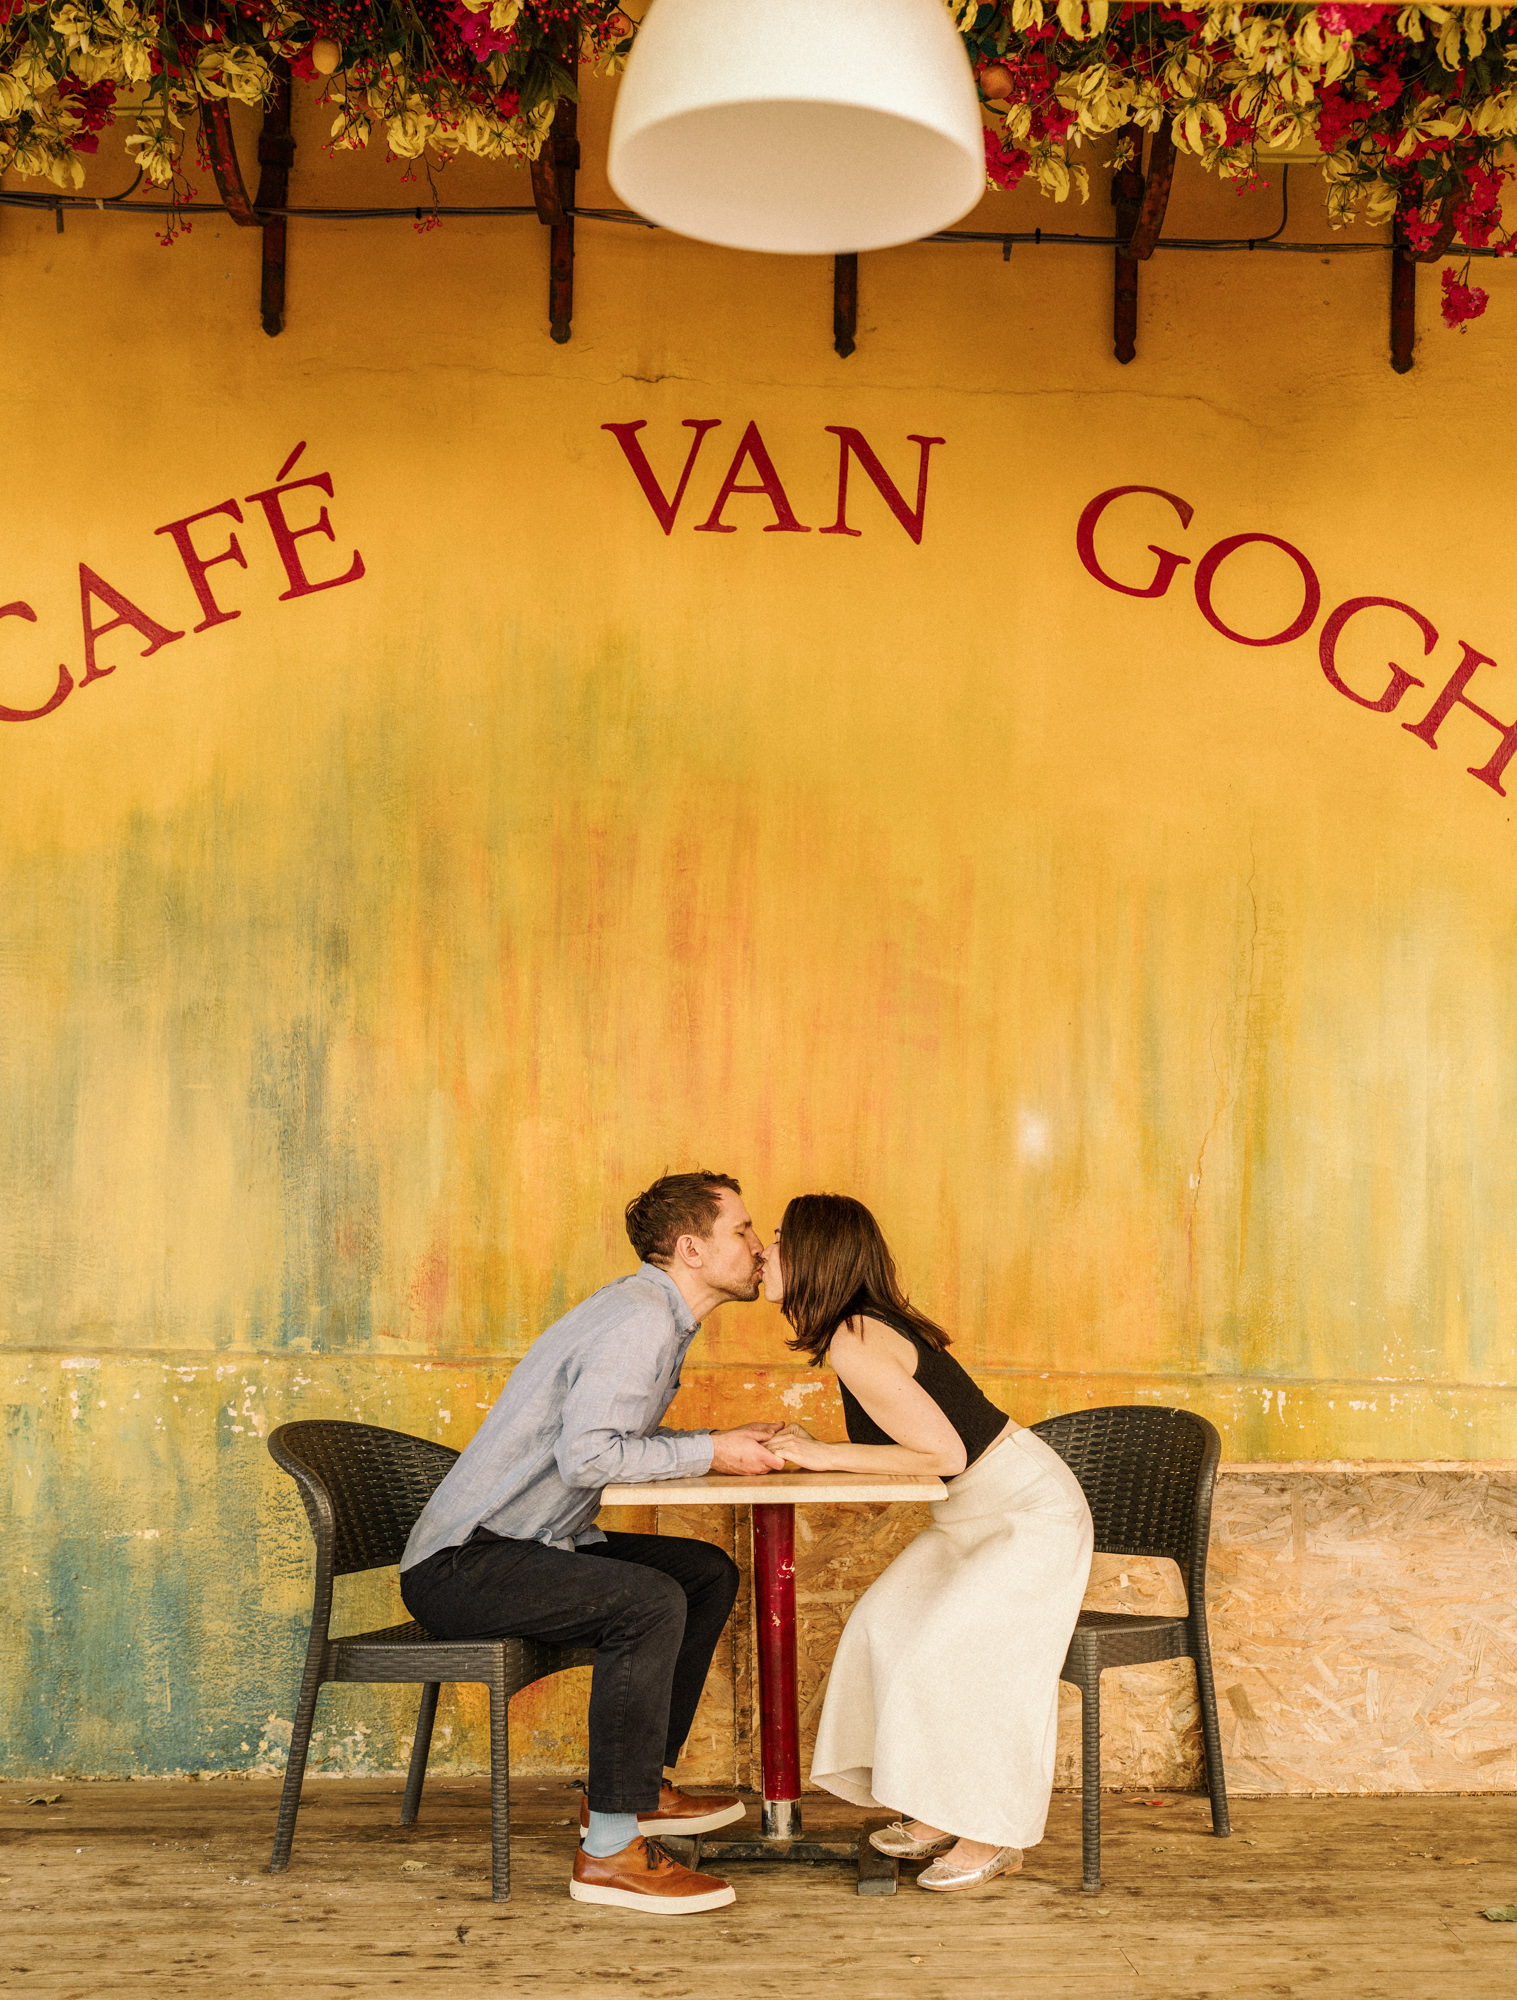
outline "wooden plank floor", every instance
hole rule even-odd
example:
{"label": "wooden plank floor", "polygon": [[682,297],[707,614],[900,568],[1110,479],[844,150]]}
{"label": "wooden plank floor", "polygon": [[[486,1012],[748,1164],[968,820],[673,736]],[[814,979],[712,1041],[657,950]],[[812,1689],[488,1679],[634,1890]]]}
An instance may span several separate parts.
{"label": "wooden plank floor", "polygon": [[[516,1786],[511,1902],[489,1900],[487,1793],[483,1782],[442,1779],[431,1784],[418,1828],[400,1830],[396,1781],[309,1781],[290,1872],[276,1879],[265,1872],[278,1788],[272,1781],[5,1784],[0,1787],[0,1988],[62,2000],[145,1992],[157,1999],[290,1989],[311,2000],[422,1989],[458,2000],[516,1992],[553,2000],[630,2000],[630,1996],[815,1996],[1060,1995],[1087,2000],[1325,1994],[1363,2000],[1517,1995],[1517,1925],[1483,1921],[1483,1906],[1517,1902],[1517,1796],[1238,1800],[1232,1840],[1213,1840],[1203,1804],[1187,1795],[1156,1806],[1113,1797],[1106,1802],[1105,1890],[1094,1898],[1080,1893],[1078,1801],[1056,1798],[1047,1839],[1020,1874],[960,1900],[922,1894],[906,1869],[895,1899],[859,1899],[841,1868],[735,1868],[736,1907],[684,1920],[644,1919],[566,1899],[577,1796],[556,1782]],[[806,1800],[807,1828],[847,1825],[852,1817],[837,1801]],[[58,1805],[23,1804],[35,1792],[62,1792]]]}

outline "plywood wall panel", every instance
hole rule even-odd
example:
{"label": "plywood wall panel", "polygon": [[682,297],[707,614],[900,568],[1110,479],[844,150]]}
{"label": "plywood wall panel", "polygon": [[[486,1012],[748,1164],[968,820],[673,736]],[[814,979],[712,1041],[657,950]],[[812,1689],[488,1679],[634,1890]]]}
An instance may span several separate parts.
{"label": "plywood wall panel", "polygon": [[[1238,1469],[1218,1480],[1207,1593],[1228,1783],[1237,1793],[1491,1791],[1517,1788],[1517,1472],[1337,1467],[1323,1470]],[[797,1563],[803,1770],[807,1765],[837,1637],[856,1599],[926,1520],[923,1508],[804,1509],[798,1516]],[[1103,1677],[1103,1782],[1115,1789],[1199,1788],[1204,1780],[1194,1675],[1185,1661],[1112,1671]],[[1143,1613],[1183,1613],[1185,1599],[1173,1564],[1098,1554],[1093,1563],[1087,1606]],[[1062,1689],[1057,1784],[1080,1783],[1079,1697]]]}

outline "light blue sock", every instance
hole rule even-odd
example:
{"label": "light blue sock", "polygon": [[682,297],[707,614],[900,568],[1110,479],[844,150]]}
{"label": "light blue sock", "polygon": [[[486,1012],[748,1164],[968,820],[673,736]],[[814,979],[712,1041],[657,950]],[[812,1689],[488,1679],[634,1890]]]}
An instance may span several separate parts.
{"label": "light blue sock", "polygon": [[623,1850],[640,1836],[636,1813],[604,1813],[590,1809],[588,1830],[583,1845],[587,1854],[595,1858],[607,1858]]}

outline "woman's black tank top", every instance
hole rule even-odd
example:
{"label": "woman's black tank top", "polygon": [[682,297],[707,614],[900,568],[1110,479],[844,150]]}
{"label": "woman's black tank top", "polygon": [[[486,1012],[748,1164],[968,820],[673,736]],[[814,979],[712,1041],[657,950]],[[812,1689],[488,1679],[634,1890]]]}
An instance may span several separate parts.
{"label": "woman's black tank top", "polygon": [[[894,1311],[860,1301],[851,1306],[850,1317],[863,1312],[910,1340],[918,1353],[915,1379],[947,1417],[965,1445],[966,1467],[974,1463],[1006,1427],[1009,1417],[989,1400],[950,1352],[934,1347]],[[839,1378],[849,1441],[857,1444],[890,1445],[898,1443],[874,1422]]]}

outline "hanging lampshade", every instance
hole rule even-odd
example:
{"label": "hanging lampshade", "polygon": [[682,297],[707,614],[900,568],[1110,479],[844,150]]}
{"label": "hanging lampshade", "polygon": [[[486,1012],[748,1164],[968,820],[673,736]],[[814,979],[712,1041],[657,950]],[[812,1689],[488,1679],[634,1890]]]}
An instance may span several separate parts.
{"label": "hanging lampshade", "polygon": [[928,235],[958,219],[980,199],[986,180],[978,95],[965,48],[943,0],[650,0],[621,81],[610,134],[609,177],[621,200],[650,220],[694,238],[731,247],[800,254],[835,253],[883,247]]}

